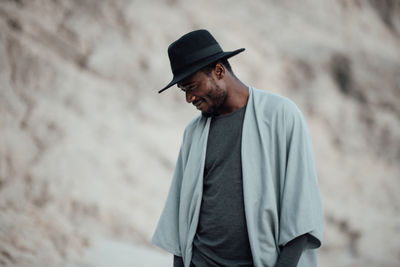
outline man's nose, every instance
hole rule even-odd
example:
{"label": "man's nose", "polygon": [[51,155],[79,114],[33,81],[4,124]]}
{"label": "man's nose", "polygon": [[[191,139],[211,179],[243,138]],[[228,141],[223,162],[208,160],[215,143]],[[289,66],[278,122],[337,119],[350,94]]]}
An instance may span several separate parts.
{"label": "man's nose", "polygon": [[186,92],[186,99],[187,103],[191,103],[195,100],[195,96],[188,92]]}

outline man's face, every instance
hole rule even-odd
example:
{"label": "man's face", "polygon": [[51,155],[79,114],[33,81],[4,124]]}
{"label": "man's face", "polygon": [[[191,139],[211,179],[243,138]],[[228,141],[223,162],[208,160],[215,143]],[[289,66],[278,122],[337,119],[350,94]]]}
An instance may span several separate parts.
{"label": "man's face", "polygon": [[214,116],[218,115],[221,108],[225,102],[227,92],[220,87],[216,82],[213,76],[213,73],[209,74],[210,75],[206,74],[202,71],[198,71],[198,72],[179,83],[178,86],[181,90],[185,92],[186,96],[186,101],[193,104],[197,109],[201,111],[203,116],[207,117]]}

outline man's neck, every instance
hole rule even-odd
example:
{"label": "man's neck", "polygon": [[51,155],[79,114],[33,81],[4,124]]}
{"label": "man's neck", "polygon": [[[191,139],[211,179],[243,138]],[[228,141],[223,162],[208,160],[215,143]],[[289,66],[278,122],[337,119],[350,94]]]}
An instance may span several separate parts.
{"label": "man's neck", "polygon": [[219,114],[221,115],[230,113],[241,108],[247,104],[249,94],[249,90],[247,86],[238,79],[237,78],[232,76],[228,83],[227,82],[228,93],[223,107],[220,111]]}

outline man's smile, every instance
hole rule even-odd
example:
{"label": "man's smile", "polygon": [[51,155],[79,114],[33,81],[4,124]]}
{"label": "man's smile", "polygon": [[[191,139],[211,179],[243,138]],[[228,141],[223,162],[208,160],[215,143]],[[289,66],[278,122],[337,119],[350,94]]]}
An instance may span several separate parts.
{"label": "man's smile", "polygon": [[196,106],[197,109],[200,109],[201,105],[203,102],[202,100],[198,100],[192,103],[194,104],[192,105]]}

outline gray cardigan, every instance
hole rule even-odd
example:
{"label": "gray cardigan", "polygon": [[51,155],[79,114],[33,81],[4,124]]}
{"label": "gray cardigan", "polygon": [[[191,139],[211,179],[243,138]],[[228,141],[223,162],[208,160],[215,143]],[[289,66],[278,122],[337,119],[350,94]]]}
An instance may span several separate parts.
{"label": "gray cardigan", "polygon": [[[322,208],[310,138],[306,123],[303,116],[295,104],[287,98],[261,90],[249,88],[249,96],[243,124],[242,143],[242,161],[244,204],[250,244],[255,266],[274,266],[279,254],[279,247],[300,235],[308,233],[314,238],[314,244],[312,248],[318,248],[322,241]],[[183,140],[166,203],[152,240],[154,244],[182,258],[186,267],[190,265],[192,250],[192,243],[197,227],[202,196],[203,174],[208,134],[211,119],[199,116],[186,127]],[[309,249],[304,251],[299,262],[298,267],[310,267],[317,266],[316,249]]]}

